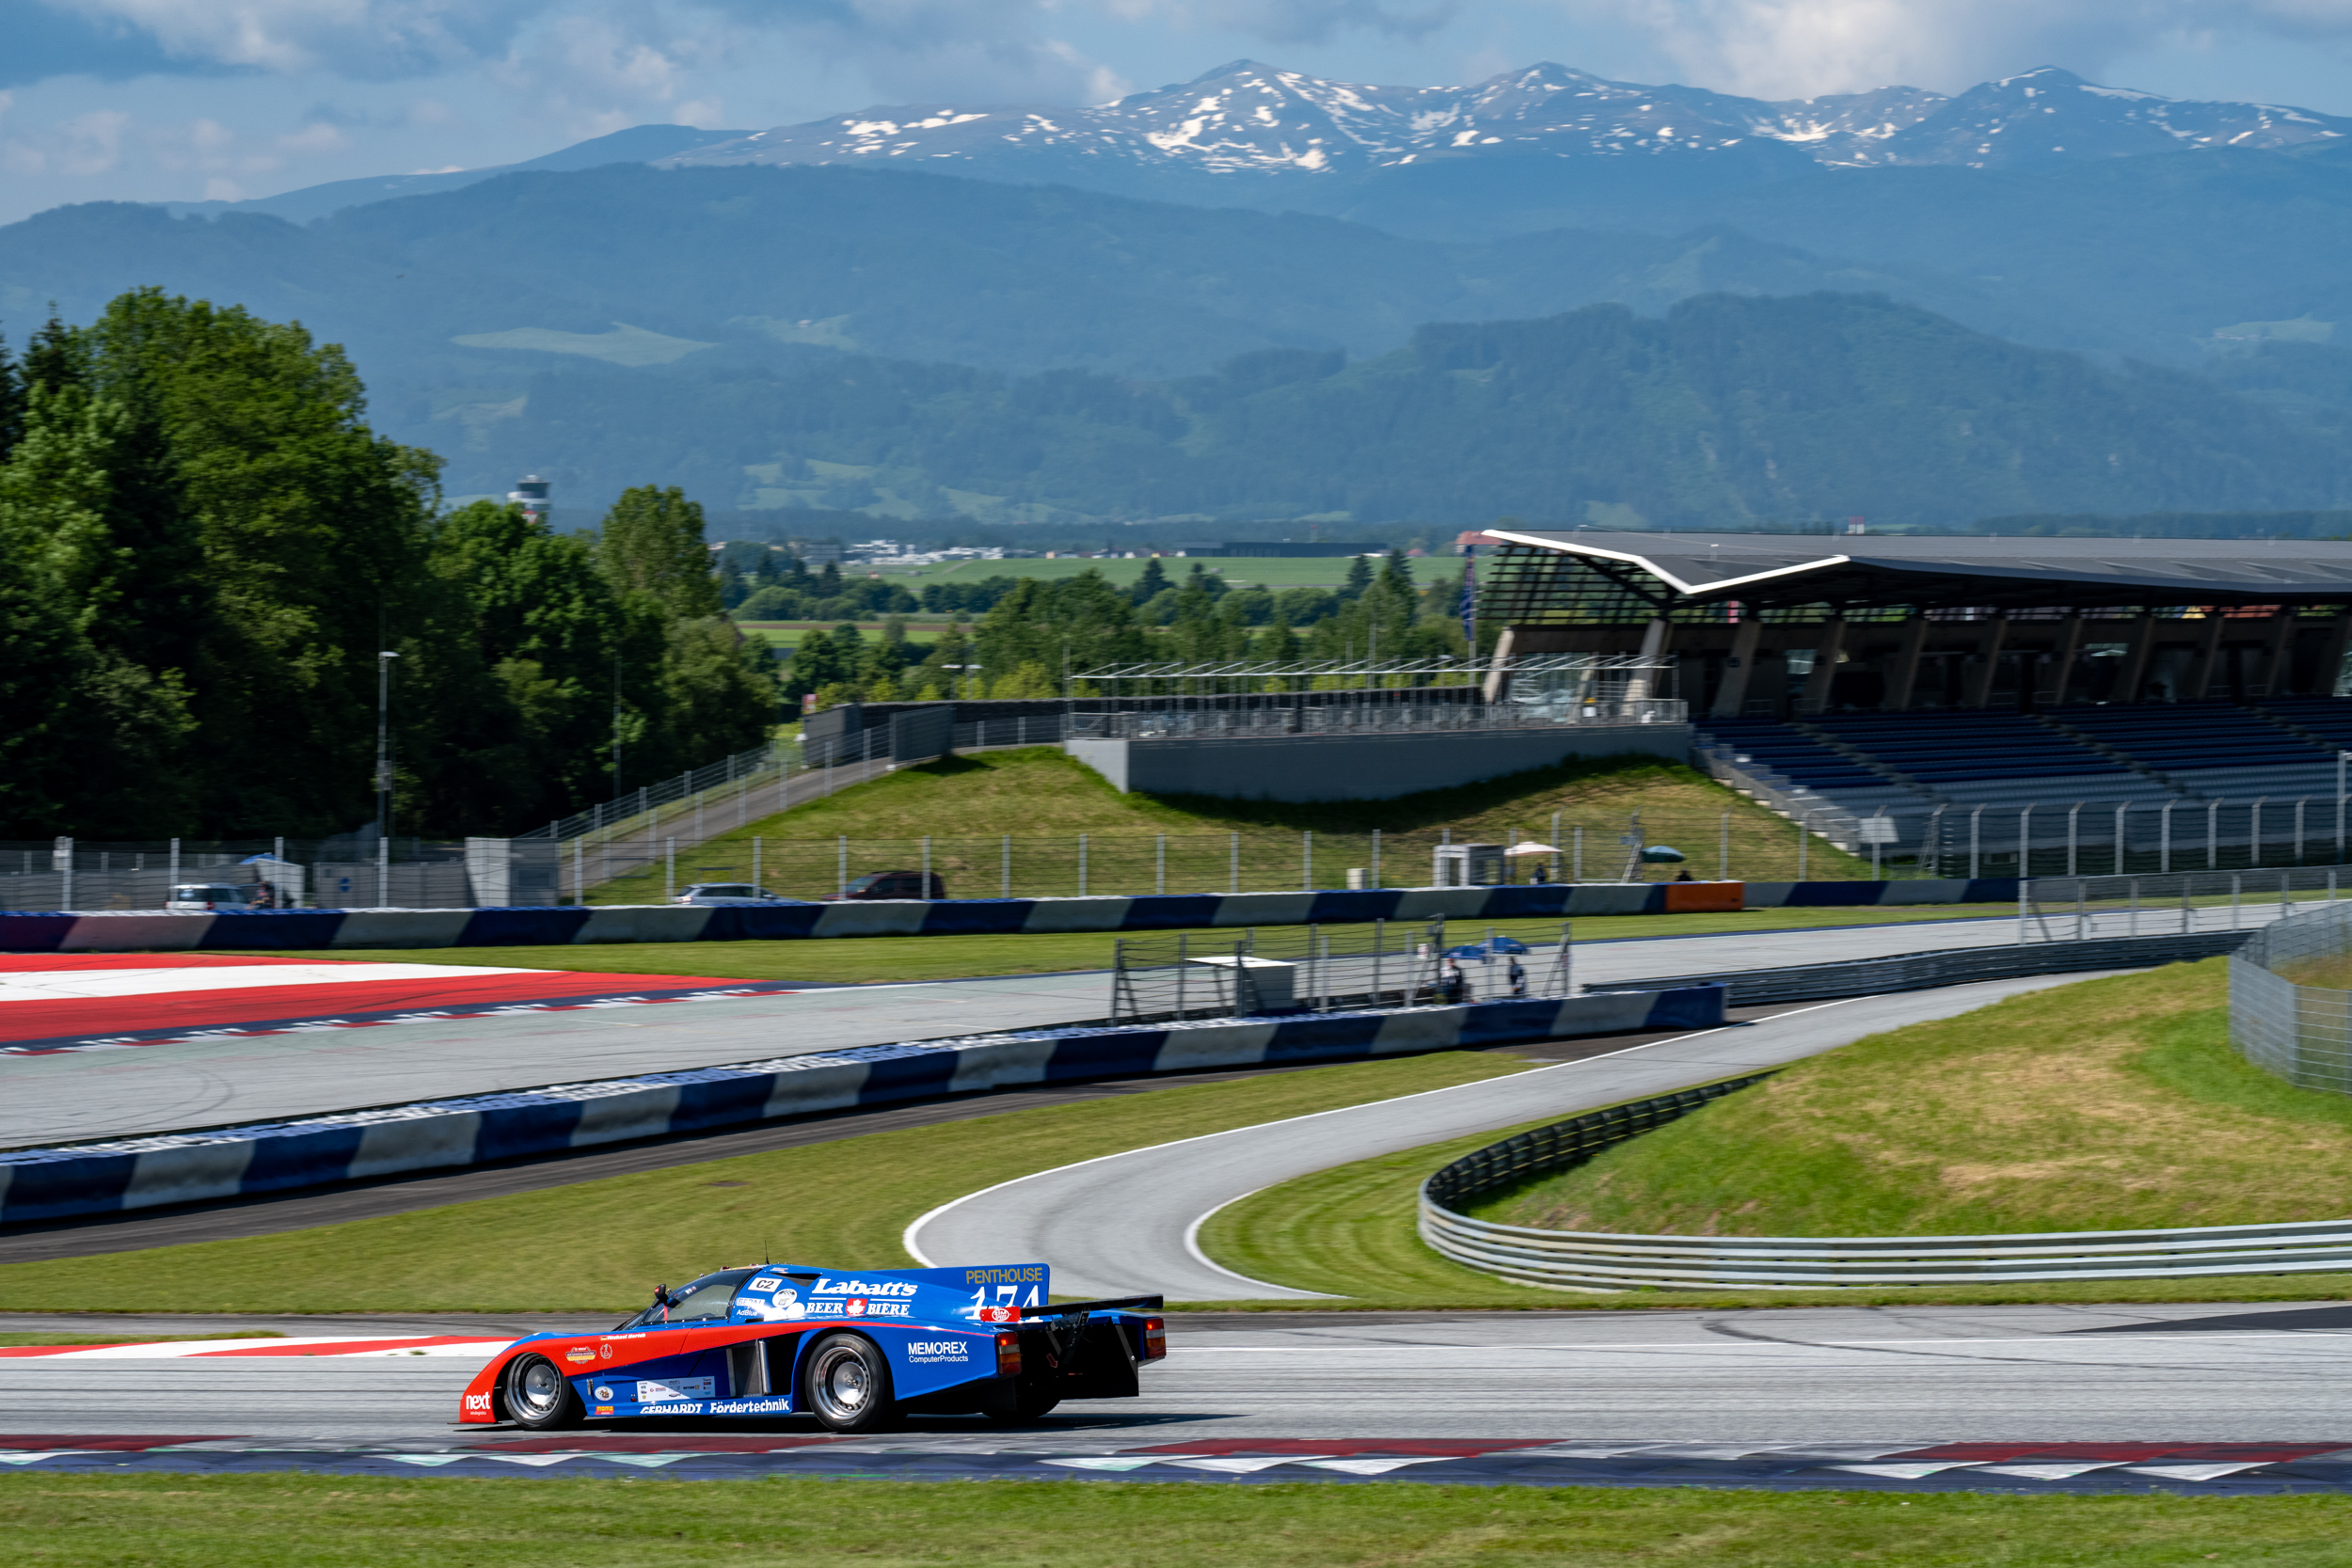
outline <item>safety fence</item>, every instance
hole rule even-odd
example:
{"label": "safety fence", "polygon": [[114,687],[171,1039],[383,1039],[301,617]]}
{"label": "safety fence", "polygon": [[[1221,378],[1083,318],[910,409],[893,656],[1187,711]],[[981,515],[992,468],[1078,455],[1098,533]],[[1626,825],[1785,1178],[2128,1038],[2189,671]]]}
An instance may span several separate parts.
{"label": "safety fence", "polygon": [[[749,884],[777,896],[817,898],[855,891],[862,879],[888,873],[910,874],[948,898],[1127,896],[1434,885],[1438,849],[1481,841],[1497,847],[1495,881],[1518,885],[1673,879],[1686,871],[1700,880],[1871,881],[1869,863],[1821,847],[1800,828],[1741,810],[1699,806],[1550,813],[1496,824],[1357,832],[1265,829],[1194,834],[1102,833],[799,838],[729,832],[704,837],[691,820],[679,834],[582,838],[558,848],[563,895],[596,903],[652,902],[697,883]],[[833,770],[854,779],[858,767]]]}
{"label": "safety fence", "polygon": [[1474,1217],[1466,1210],[1526,1181],[1581,1165],[1598,1154],[1772,1075],[1756,1074],[1597,1111],[1487,1146],[1449,1164],[1424,1182],[1418,1196],[1418,1228],[1425,1243],[1454,1262],[1519,1283],[1567,1290],[1864,1288],[1982,1282],[2318,1273],[2352,1270],[2352,1219],[2250,1226],[1954,1236],[1761,1238],[1571,1232],[1509,1225]]}
{"label": "safety fence", "polygon": [[2288,917],[2302,910],[2337,904],[2341,894],[2352,894],[2352,873],[2340,866],[2312,867],[2265,867],[2237,871],[2069,878],[2045,877],[2020,883],[2017,939],[2022,944],[2250,930]]}
{"label": "safety fence", "polygon": [[1115,943],[1110,1019],[1122,1023],[1211,1017],[1261,1016],[1372,1007],[1446,1005],[1570,995],[1570,928],[1563,924],[1558,943],[1537,948],[1486,927],[1480,939],[1449,948],[1446,920],[1424,921],[1375,921],[1334,928],[1317,925],[1215,934],[1186,932],[1168,937],[1122,939]]}
{"label": "safety fence", "polygon": [[2249,1062],[2298,1086],[2352,1095],[2352,903],[2332,903],[2296,911],[2252,934],[2233,957],[2230,979],[2230,1031],[2233,1045]]}

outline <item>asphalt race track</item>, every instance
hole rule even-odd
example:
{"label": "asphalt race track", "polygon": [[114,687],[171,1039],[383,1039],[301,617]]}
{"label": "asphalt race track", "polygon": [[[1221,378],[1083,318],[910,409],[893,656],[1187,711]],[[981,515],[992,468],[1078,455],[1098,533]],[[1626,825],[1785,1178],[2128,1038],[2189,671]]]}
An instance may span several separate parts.
{"label": "asphalt race track", "polygon": [[1,1459],[53,1467],[285,1468],[529,1475],[567,1467],[610,1474],[1053,1474],[1171,1480],[1422,1480],[2044,1490],[2352,1490],[2352,1413],[2340,1394],[2352,1365],[2352,1307],[1815,1308],[1739,1312],[1211,1315],[1171,1322],[1169,1360],[1146,1370],[1142,1399],[1076,1404],[1026,1428],[930,1417],[881,1438],[826,1439],[809,1422],[636,1422],[549,1435],[453,1426],[457,1394],[490,1347],[454,1345],[356,1354],[189,1356],[139,1354],[0,1356]]}
{"label": "asphalt race track", "polygon": [[[332,1000],[300,1026],[261,1036],[230,1034],[0,1058],[0,1148],[166,1132],[637,1073],[674,1070],[874,1044],[1101,1020],[1108,1010],[1109,974],[1089,972],[943,982],[758,992],[644,1006],[617,998],[545,1009],[518,1007],[455,1018],[439,1015],[430,991],[416,988],[406,1014],[353,1026],[337,1019]],[[1695,937],[1639,939],[1577,944],[1578,984],[1820,961],[1826,933],[1819,928]],[[1931,920],[1835,928],[1836,957],[1861,958],[1935,948],[2001,944],[2015,940],[2015,920]],[[2209,922],[2228,918],[2227,909],[2202,911]]]}
{"label": "asphalt race track", "polygon": [[905,1245],[915,1257],[943,1265],[983,1259],[1042,1259],[1052,1265],[1056,1294],[1081,1298],[1155,1292],[1181,1301],[1310,1298],[1311,1293],[1248,1278],[1213,1263],[1194,1243],[1195,1229],[1214,1211],[1257,1190],[1336,1165],[1539,1118],[1562,1118],[1595,1108],[1787,1063],[1902,1024],[1952,1016],[2006,997],[2091,976],[2032,977],[1837,1002],[1785,1012],[1761,1022],[1677,1037],[1624,1052],[1468,1085],[1139,1149],[1049,1170],[985,1190],[924,1215],[908,1227]]}

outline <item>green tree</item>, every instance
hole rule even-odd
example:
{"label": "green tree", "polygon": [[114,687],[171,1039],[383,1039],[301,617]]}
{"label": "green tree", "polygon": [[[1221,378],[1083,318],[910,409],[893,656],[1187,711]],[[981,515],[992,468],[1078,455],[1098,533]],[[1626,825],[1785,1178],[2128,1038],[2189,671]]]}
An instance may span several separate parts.
{"label": "green tree", "polygon": [[649,595],[673,618],[687,619],[716,615],[723,610],[718,583],[712,572],[702,507],[675,487],[641,486],[626,490],[608,513],[599,532],[597,553],[605,574],[619,589]]}
{"label": "green tree", "polygon": [[1127,595],[1131,603],[1138,607],[1145,606],[1171,585],[1160,557],[1153,556],[1149,559],[1135,583],[1128,588]]}

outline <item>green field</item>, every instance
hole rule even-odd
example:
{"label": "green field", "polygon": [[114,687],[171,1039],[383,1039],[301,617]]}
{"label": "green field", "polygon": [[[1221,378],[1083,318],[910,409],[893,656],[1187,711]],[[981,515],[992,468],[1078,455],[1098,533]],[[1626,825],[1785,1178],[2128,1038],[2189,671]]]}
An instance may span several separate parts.
{"label": "green field", "polygon": [[[825,622],[789,621],[746,621],[735,623],[747,635],[762,637],[780,652],[788,652],[796,648],[814,630],[829,631],[843,623],[837,620]],[[905,628],[910,639],[919,641],[934,641],[947,629],[948,622],[933,620],[919,623],[910,620]],[[870,633],[879,630],[887,617],[860,617],[857,623]]]}
{"label": "green field", "polygon": [[[960,755],[898,769],[677,850],[676,882],[752,879],[756,839],[761,884],[787,896],[820,897],[839,886],[839,840],[850,839],[848,875],[920,866],[929,833],[930,865],[951,897],[1119,895],[1279,890],[1345,886],[1348,868],[1377,869],[1383,886],[1425,886],[1433,879],[1433,850],[1449,832],[1454,842],[1560,842],[1559,877],[1574,877],[1581,842],[1585,879],[1613,880],[1626,866],[1620,843],[1638,813],[1643,843],[1680,847],[1697,875],[1756,880],[1795,879],[1800,870],[1800,832],[1792,824],[1688,768],[1644,755],[1594,759],[1383,800],[1292,802],[1123,793],[1056,747],[1032,747]],[[639,839],[584,847],[591,903],[656,903],[667,885],[660,841]],[[1803,848],[1802,868],[1811,879],[1867,879],[1868,863],[1813,840]]]}
{"label": "green field", "polygon": [[1893,1235],[2185,1227],[2337,1219],[2352,1188],[2352,1098],[2295,1087],[2242,1061],[2227,1043],[2225,958],[2022,995],[1954,1020],[1915,1025],[1810,1060],[1576,1169],[1477,1206],[1480,1217],[1530,1226],[1585,1230],[1762,1235]]}
{"label": "green field", "polygon": [[[1130,586],[1147,570],[1147,559],[1022,559],[965,562],[902,572],[885,570],[885,576],[916,589],[934,583],[972,583],[997,577],[1063,579],[1092,569],[1115,585]],[[1234,587],[1263,585],[1278,590],[1294,586],[1337,587],[1345,581],[1352,562],[1343,557],[1218,558],[1199,558],[1196,562]],[[1457,560],[1426,558],[1412,562],[1416,582],[1422,586],[1460,571]],[[1175,583],[1189,576],[1197,558],[1161,557],[1161,567]]]}
{"label": "green field", "polygon": [[[1573,1170],[1491,1196],[1471,1212],[1503,1223],[1629,1233],[1852,1235],[2153,1227],[2340,1217],[2352,1160],[2352,1101],[2293,1088],[2238,1062],[2217,1035],[2221,959],[2024,995],[1958,1018],[1890,1032],[1807,1061]],[[1253,1195],[1217,1212],[1200,1231],[1201,1247],[1229,1269],[1293,1288],[1360,1294],[1365,1279],[1382,1282],[1376,1306],[1519,1306],[1534,1293],[1454,1265],[1422,1246],[1413,1228],[1418,1186],[1447,1163],[1522,1128],[1509,1128],[1323,1171]],[[1634,1291],[1566,1297],[1590,1307],[2331,1299],[2352,1293],[2352,1275],[2280,1275],[2202,1280],[2111,1281],[1818,1291]]]}
{"label": "green field", "polygon": [[1147,1094],[1019,1111],[268,1236],[0,1266],[0,1310],[187,1312],[628,1311],[642,1304],[654,1281],[677,1279],[756,1257],[796,1258],[841,1268],[908,1267],[902,1229],[928,1210],[995,1182],[1102,1154],[1525,1070],[1525,1060],[1470,1053],[1450,1053],[1157,1089]]}
{"label": "green field", "polygon": [[1635,1562],[1702,1568],[1820,1568],[1829,1562],[1901,1564],[1903,1568],[2167,1568],[2218,1560],[2232,1568],[2337,1568],[2352,1526],[2352,1499],[2341,1497],[2007,1497],[1978,1494],[1757,1493],[1671,1488],[1627,1490],[1478,1486],[997,1481],[960,1483],[783,1479],[705,1481],[554,1478],[469,1480],[281,1475],[195,1476],[49,1475],[36,1471],[0,1476],[0,1521],[16,1560],[29,1565],[282,1568],[628,1568],[715,1560],[736,1565],[854,1562],[879,1568],[1592,1568]]}

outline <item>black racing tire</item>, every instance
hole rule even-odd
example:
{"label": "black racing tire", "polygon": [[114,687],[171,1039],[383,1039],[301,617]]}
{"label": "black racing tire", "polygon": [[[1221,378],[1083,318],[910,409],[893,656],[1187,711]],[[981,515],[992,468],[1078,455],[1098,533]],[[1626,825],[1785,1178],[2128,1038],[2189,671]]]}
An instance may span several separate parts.
{"label": "black racing tire", "polygon": [[823,1337],[809,1350],[803,1363],[801,1388],[803,1408],[828,1430],[846,1433],[877,1432],[894,1423],[898,1414],[888,1361],[878,1346],[859,1334],[837,1331]]}
{"label": "black racing tire", "polygon": [[540,1354],[525,1354],[511,1361],[505,1374],[503,1393],[507,1413],[519,1426],[537,1431],[564,1430],[581,1425],[586,1410],[578,1393],[555,1364]]}
{"label": "black racing tire", "polygon": [[984,1413],[991,1420],[1002,1423],[1021,1423],[1038,1420],[1053,1411],[1060,1402],[1059,1397],[1034,1390],[1025,1390],[1016,1395],[1016,1402],[1010,1407],[987,1409]]}

